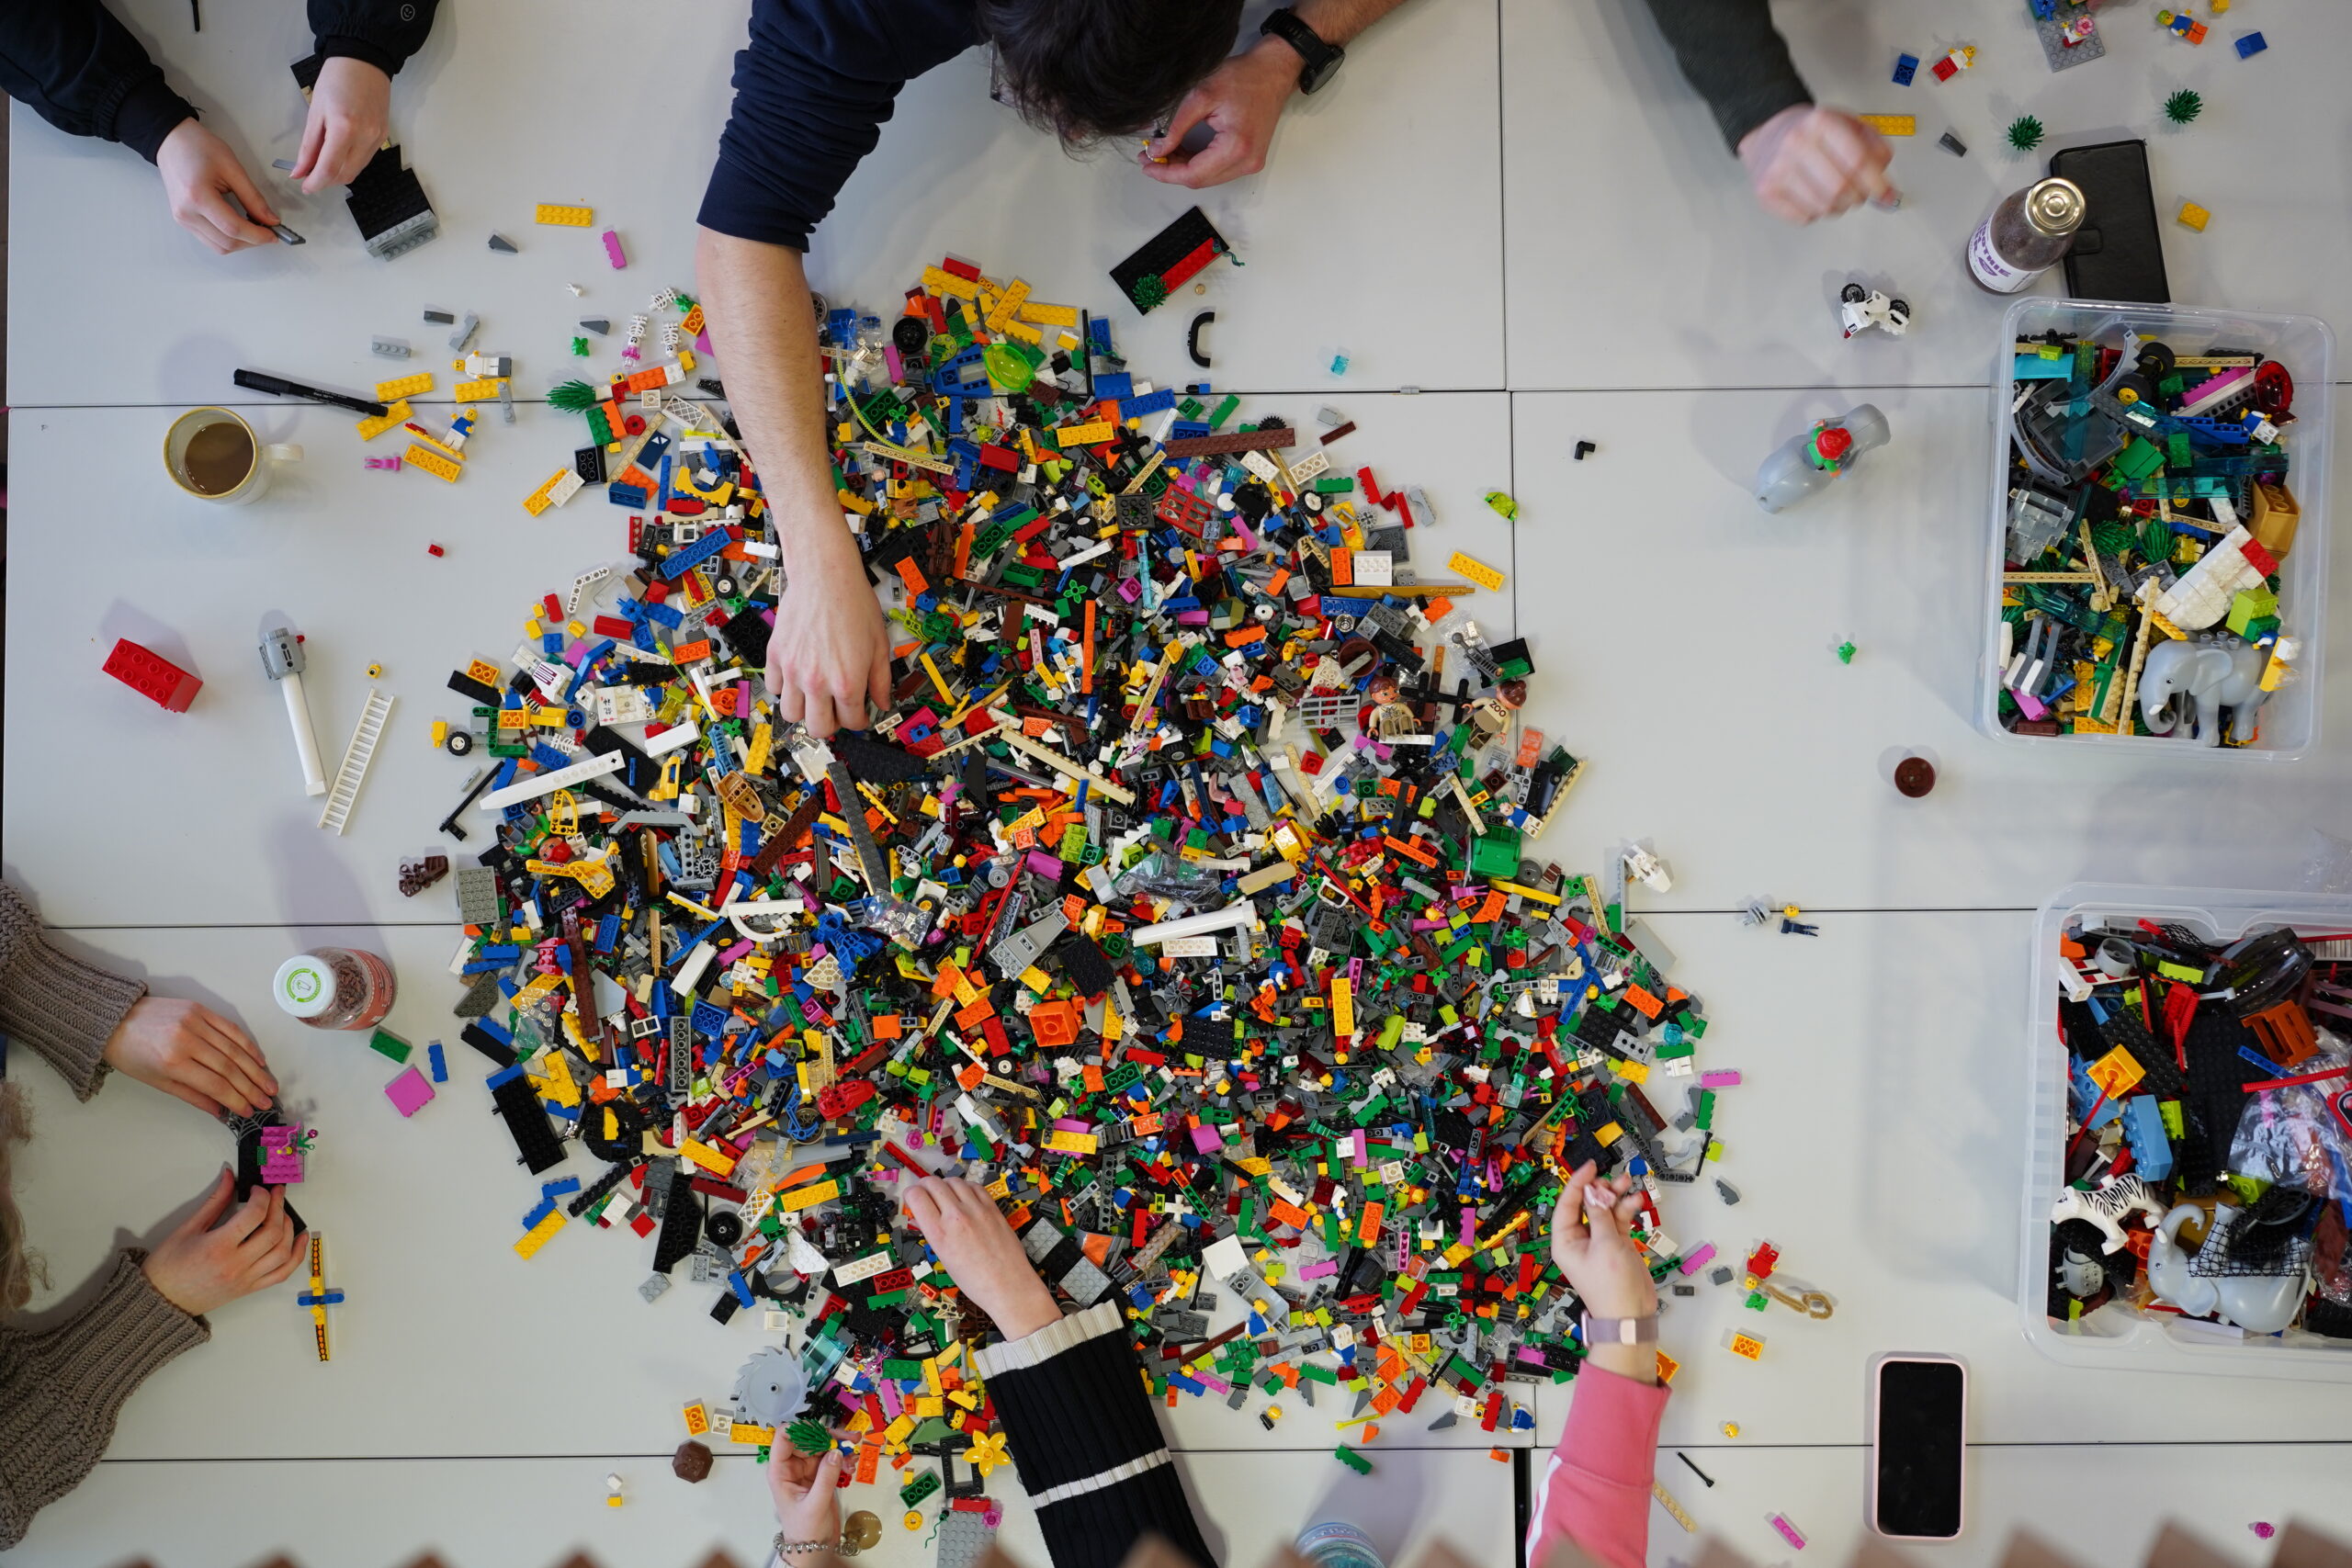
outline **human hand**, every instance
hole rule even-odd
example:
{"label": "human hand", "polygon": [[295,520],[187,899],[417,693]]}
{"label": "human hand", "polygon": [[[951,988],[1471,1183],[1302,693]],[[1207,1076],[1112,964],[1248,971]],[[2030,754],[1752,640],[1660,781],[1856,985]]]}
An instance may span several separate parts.
{"label": "human hand", "polygon": [[[1139,165],[1150,178],[1169,184],[1200,189],[1261,171],[1273,132],[1287,98],[1297,86],[1302,62],[1298,53],[1278,39],[1265,39],[1248,51],[1228,59],[1182,99],[1163,133],[1146,145]],[[1182,153],[1180,147],[1195,127],[1205,121],[1216,133],[1197,152]]]}
{"label": "human hand", "polygon": [[1840,110],[1799,104],[1783,110],[1750,131],[1739,143],[1738,155],[1748,171],[1760,205],[1773,215],[1798,225],[1842,213],[1863,201],[1884,202],[1900,198],[1884,174],[1892,152],[1881,133]]}
{"label": "human hand", "polygon": [[[280,221],[276,211],[249,179],[236,157],[224,142],[192,117],[180,122],[159,145],[155,161],[175,220],[221,255],[250,247],[278,243],[273,230]],[[246,216],[240,216],[230,197],[241,204]]]}
{"label": "human hand", "polygon": [[238,1298],[277,1285],[291,1275],[300,1256],[302,1236],[287,1215],[283,1190],[258,1188],[232,1213],[235,1182],[225,1166],[198,1210],[148,1256],[142,1269],[156,1292],[189,1315],[201,1316]]}
{"label": "human hand", "polygon": [[218,1117],[224,1111],[248,1116],[273,1104],[278,1088],[254,1042],[238,1026],[194,1001],[150,996],[138,1000],[105,1044],[102,1057],[111,1067]]}
{"label": "human hand", "polygon": [[1550,1240],[1553,1261],[1594,1316],[1612,1318],[1638,1318],[1654,1314],[1657,1308],[1656,1286],[1626,1229],[1643,1207],[1639,1197],[1631,1196],[1632,1178],[1625,1174],[1608,1180],[1598,1179],[1595,1163],[1588,1161],[1570,1177],[1552,1216]]}
{"label": "human hand", "polygon": [[1062,1315],[1049,1291],[1029,1261],[1015,1233],[986,1192],[974,1182],[959,1179],[927,1177],[915,1181],[905,1194],[903,1205],[956,1284],[995,1325],[1007,1340],[1020,1338],[1058,1321]]}
{"label": "human hand", "polygon": [[838,1450],[829,1450],[820,1460],[800,1453],[780,1439],[771,1446],[767,1467],[772,1497],[780,1531],[786,1540],[823,1543],[807,1551],[785,1554],[788,1562],[812,1561],[831,1551],[842,1533],[837,1490],[842,1460]]}
{"label": "human hand", "polygon": [[856,546],[836,517],[822,517],[799,524],[785,524],[784,531],[799,533],[787,587],[777,605],[767,652],[766,682],[783,719],[804,724],[821,739],[840,728],[863,729],[867,727],[866,701],[887,708],[890,692],[888,626],[861,568]]}
{"label": "human hand", "polygon": [[348,185],[375,155],[384,141],[388,122],[390,79],[380,68],[346,55],[328,59],[321,67],[313,85],[301,145],[291,175],[312,195],[328,186]]}

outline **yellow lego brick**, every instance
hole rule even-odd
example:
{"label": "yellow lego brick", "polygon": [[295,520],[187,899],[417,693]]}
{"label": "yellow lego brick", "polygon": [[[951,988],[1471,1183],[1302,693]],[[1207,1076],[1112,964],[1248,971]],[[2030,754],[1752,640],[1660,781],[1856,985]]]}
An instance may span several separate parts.
{"label": "yellow lego brick", "polygon": [[842,1190],[838,1180],[827,1180],[786,1192],[778,1197],[777,1207],[783,1213],[794,1213],[839,1197]]}
{"label": "yellow lego brick", "polygon": [[1331,984],[1330,1002],[1334,1032],[1342,1036],[1354,1032],[1354,1021],[1351,983],[1344,977],[1335,977]]}
{"label": "yellow lego brick", "polygon": [[995,329],[1000,336],[1034,344],[1039,344],[1043,342],[1040,329],[1014,321],[1005,322],[1001,327]]}
{"label": "yellow lego brick", "polygon": [[684,1406],[682,1413],[690,1437],[700,1437],[710,1431],[710,1422],[707,1406],[699,1402]]}
{"label": "yellow lego brick", "polygon": [[1059,446],[1066,447],[1088,446],[1111,440],[1116,429],[1115,422],[1102,420],[1087,424],[1062,428],[1057,432]]}
{"label": "yellow lego brick", "polygon": [[574,476],[574,469],[560,469],[524,500],[523,504],[527,513],[535,517],[545,512],[553,502],[551,491],[567,478]]}
{"label": "yellow lego brick", "polygon": [[1097,1152],[1099,1142],[1097,1134],[1065,1129],[1057,1129],[1046,1136],[1043,1146],[1051,1151],[1075,1155],[1091,1155]]}
{"label": "yellow lego brick", "polygon": [[431,390],[434,385],[434,375],[429,372],[421,372],[413,376],[378,383],[374,390],[375,400],[387,403]]}
{"label": "yellow lego brick", "polygon": [[1015,313],[1019,321],[1044,326],[1048,325],[1076,327],[1079,323],[1079,312],[1076,307],[1051,305],[1024,300]]}
{"label": "yellow lego brick", "polygon": [[935,295],[943,295],[968,300],[976,300],[979,290],[977,283],[956,276],[937,267],[927,267],[922,274],[922,281],[923,288]]}
{"label": "yellow lego brick", "polygon": [[695,1164],[723,1179],[732,1173],[738,1162],[734,1156],[692,1138],[682,1143],[680,1152]]}
{"label": "yellow lego brick", "polygon": [[1465,578],[1490,592],[1498,591],[1505,580],[1504,573],[1464,553],[1456,552],[1448,562],[1448,570]]}
{"label": "yellow lego brick", "polygon": [[464,402],[496,400],[504,383],[504,378],[487,378],[459,382],[452,389],[458,401]]}
{"label": "yellow lego brick", "polygon": [[2199,232],[2204,232],[2211,216],[2209,210],[2193,202],[2183,201],[2177,215],[2177,222]]}
{"label": "yellow lego brick", "polygon": [[728,1433],[729,1441],[752,1446],[768,1446],[773,1442],[773,1427],[738,1421],[731,1424]]}
{"label": "yellow lego brick", "polygon": [[518,1256],[527,1260],[533,1257],[548,1239],[567,1223],[567,1216],[562,1209],[558,1207],[513,1245]]}
{"label": "yellow lego brick", "polygon": [[406,463],[454,483],[463,471],[461,464],[450,460],[420,443],[413,443],[404,456]]}
{"label": "yellow lego brick", "polygon": [[1886,137],[1909,137],[1916,134],[1916,117],[1908,114],[1862,114],[1855,117]]}
{"label": "yellow lego brick", "polygon": [[1025,302],[1030,291],[1030,285],[1024,280],[1016,278],[1007,288],[985,318],[989,331],[1000,332],[1013,319],[1022,303]]}
{"label": "yellow lego brick", "polygon": [[594,221],[594,209],[587,207],[569,206],[554,204],[537,204],[535,209],[535,220],[537,224],[576,227],[591,227]]}
{"label": "yellow lego brick", "polygon": [[358,422],[356,429],[363,441],[371,441],[386,431],[405,423],[412,416],[409,405],[404,399],[390,403],[385,415],[371,417]]}

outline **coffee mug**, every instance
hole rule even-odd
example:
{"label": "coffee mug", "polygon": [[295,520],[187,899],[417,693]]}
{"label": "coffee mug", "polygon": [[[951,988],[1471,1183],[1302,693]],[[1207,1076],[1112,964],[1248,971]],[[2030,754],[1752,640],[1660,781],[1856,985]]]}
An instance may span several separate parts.
{"label": "coffee mug", "polygon": [[207,501],[232,504],[247,503],[267,492],[273,463],[301,460],[303,454],[300,446],[261,443],[252,426],[237,413],[220,407],[196,408],[178,417],[167,430],[163,457],[171,479],[187,493]]}

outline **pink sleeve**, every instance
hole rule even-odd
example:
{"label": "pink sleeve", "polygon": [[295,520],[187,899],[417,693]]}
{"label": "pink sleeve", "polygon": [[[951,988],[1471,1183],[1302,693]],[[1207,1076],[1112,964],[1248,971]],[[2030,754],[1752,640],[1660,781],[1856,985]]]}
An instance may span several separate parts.
{"label": "pink sleeve", "polygon": [[1587,1366],[1578,1373],[1566,1427],[1537,1492],[1525,1560],[1530,1568],[1543,1568],[1545,1554],[1565,1540],[1610,1568],[1643,1568],[1658,1428],[1668,1391]]}

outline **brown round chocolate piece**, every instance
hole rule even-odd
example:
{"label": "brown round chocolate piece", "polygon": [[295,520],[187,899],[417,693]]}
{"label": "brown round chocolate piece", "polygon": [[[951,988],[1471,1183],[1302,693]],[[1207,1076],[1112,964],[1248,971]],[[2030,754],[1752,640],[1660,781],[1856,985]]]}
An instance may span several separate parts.
{"label": "brown round chocolate piece", "polygon": [[688,1483],[700,1483],[710,1474],[713,1465],[712,1450],[699,1442],[690,1439],[682,1443],[673,1455],[672,1468],[677,1477]]}
{"label": "brown round chocolate piece", "polygon": [[1925,796],[1932,791],[1936,781],[1936,773],[1933,765],[1923,757],[1905,757],[1894,770],[1894,782],[1899,792],[1908,797],[1917,798]]}
{"label": "brown round chocolate piece", "polygon": [[845,1543],[860,1551],[870,1550],[878,1542],[882,1531],[879,1518],[870,1511],[859,1510],[849,1515],[842,1524],[842,1538]]}

